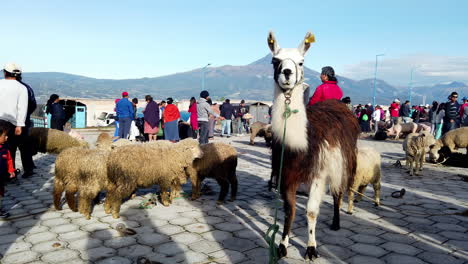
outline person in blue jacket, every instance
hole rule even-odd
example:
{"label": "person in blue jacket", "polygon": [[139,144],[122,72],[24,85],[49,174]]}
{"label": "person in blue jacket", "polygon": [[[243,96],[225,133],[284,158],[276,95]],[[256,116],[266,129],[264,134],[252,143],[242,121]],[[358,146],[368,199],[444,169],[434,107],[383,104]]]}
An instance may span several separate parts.
{"label": "person in blue jacket", "polygon": [[134,113],[133,104],[128,99],[128,92],[123,92],[122,95],[122,99],[117,103],[116,108],[116,113],[119,123],[119,135],[117,135],[121,138],[127,139],[130,131],[131,123],[134,117]]}
{"label": "person in blue jacket", "polygon": [[47,107],[46,112],[47,114],[51,114],[51,121],[50,128],[55,129],[63,131],[66,119],[66,115],[63,106],[59,103],[60,99],[58,94],[52,94],[47,102]]}

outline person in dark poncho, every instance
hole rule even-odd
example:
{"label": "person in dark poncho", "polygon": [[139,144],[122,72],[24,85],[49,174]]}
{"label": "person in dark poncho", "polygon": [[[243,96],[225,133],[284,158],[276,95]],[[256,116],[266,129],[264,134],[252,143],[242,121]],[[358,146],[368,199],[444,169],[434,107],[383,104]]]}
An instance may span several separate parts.
{"label": "person in dark poncho", "polygon": [[150,95],[145,95],[145,99],[147,103],[145,110],[143,111],[144,115],[144,133],[148,134],[149,141],[153,141],[157,140],[157,136],[159,129],[159,123],[160,119],[159,110],[159,106],[153,99]]}
{"label": "person in dark poncho", "polygon": [[62,105],[58,103],[60,100],[59,95],[55,94],[52,94],[47,102],[47,108],[46,112],[47,114],[51,114],[51,121],[50,128],[55,129],[63,131],[65,123],[66,115]]}

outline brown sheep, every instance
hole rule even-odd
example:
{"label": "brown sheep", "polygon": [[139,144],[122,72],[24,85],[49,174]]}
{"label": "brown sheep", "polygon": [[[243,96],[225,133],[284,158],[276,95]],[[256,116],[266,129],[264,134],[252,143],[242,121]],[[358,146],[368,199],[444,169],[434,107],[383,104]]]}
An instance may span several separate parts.
{"label": "brown sheep", "polygon": [[272,125],[257,121],[251,125],[250,145],[254,145],[254,140],[256,136],[264,137],[267,146],[270,146],[271,144],[272,139],[273,135],[272,134],[271,126]]}
{"label": "brown sheep", "polygon": [[229,185],[231,185],[231,196],[230,201],[234,201],[236,196],[238,184],[236,174],[236,170],[238,159],[237,152],[235,148],[227,144],[221,143],[210,143],[201,146],[201,149],[204,154],[202,158],[194,160],[192,167],[186,168],[192,184],[192,199],[194,200],[200,197],[201,182],[206,178],[215,178],[221,188],[217,203],[219,204],[223,202],[229,190]]}
{"label": "brown sheep", "polygon": [[[117,148],[110,153],[107,164],[108,172],[109,186],[105,206],[105,210],[108,214],[112,211],[113,218],[119,218],[119,213],[122,199],[131,195],[137,187],[145,187],[157,184],[161,187],[161,199],[164,206],[168,206],[172,201],[174,191],[182,184],[186,182],[186,168],[192,165],[193,160],[202,156],[198,141],[193,139],[185,139],[178,143],[169,145],[160,143],[128,145]],[[168,193],[170,188],[173,193]]]}
{"label": "brown sheep", "polygon": [[30,132],[30,140],[33,150],[32,154],[37,154],[37,152],[59,154],[64,150],[71,147],[82,147],[89,148],[87,141],[80,140],[71,136],[65,132],[53,129],[45,128],[32,128]]}

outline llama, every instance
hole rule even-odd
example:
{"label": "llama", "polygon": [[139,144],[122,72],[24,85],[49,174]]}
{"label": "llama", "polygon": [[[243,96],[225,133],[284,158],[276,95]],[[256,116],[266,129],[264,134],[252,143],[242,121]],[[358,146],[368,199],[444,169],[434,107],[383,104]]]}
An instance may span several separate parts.
{"label": "llama", "polygon": [[[285,220],[282,238],[277,252],[280,258],[286,256],[290,231],[295,216],[296,190],[302,182],[310,187],[307,205],[307,217],[309,236],[305,259],[311,259],[318,256],[315,235],[315,227],[319,212],[319,207],[325,191],[326,182],[329,182],[334,202],[334,215],[331,229],[336,230],[340,229],[339,218],[339,203],[344,192],[352,182],[356,171],[356,156],[359,127],[356,119],[344,104],[336,100],[329,100],[305,107],[303,95],[306,87],[304,83],[304,70],[303,66],[304,56],[313,41],[313,36],[310,31],[297,49],[281,49],[271,31],[268,38],[268,44],[273,55],[272,63],[274,68],[274,102],[272,112],[272,129],[273,133],[272,152],[272,177],[278,176],[281,159],[282,142],[285,142],[284,162],[280,191],[284,202]],[[284,114],[287,100],[291,109],[296,111],[287,120],[287,134],[283,138]]]}

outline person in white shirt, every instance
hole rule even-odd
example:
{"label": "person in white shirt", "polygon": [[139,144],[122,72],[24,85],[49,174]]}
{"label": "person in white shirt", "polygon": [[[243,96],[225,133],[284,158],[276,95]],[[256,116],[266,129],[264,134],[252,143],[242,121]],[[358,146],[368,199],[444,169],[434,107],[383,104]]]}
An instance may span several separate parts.
{"label": "person in white shirt", "polygon": [[9,123],[12,127],[8,136],[8,147],[11,153],[16,150],[20,141],[20,136],[25,125],[28,107],[28,91],[26,87],[16,80],[17,77],[21,75],[21,68],[14,63],[9,63],[5,65],[3,70],[5,79],[0,80],[0,119]]}
{"label": "person in white shirt", "polygon": [[380,106],[378,104],[375,108],[374,112],[372,114],[372,120],[374,124],[374,129],[376,133],[378,129],[378,122],[380,121],[381,117],[381,112],[382,110]]}

